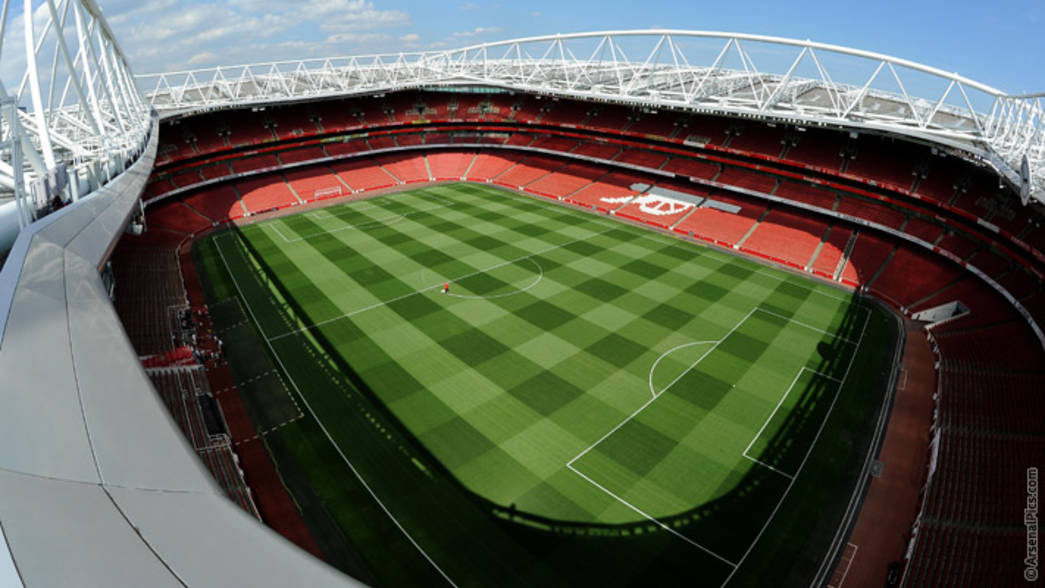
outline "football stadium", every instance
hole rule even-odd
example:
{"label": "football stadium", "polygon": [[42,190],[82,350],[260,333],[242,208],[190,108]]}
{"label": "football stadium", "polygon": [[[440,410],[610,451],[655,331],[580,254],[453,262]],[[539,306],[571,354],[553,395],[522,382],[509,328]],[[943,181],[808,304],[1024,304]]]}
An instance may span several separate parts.
{"label": "football stadium", "polygon": [[7,586],[110,585],[661,586],[1014,586],[1037,580],[1037,478],[1045,452],[1045,94],[1017,95],[908,59],[813,41],[737,33],[661,29],[559,34],[432,50],[266,63],[137,75],[94,0],[47,0],[21,30],[0,19],[1,48],[23,60],[19,75],[3,79],[0,195],[0,584]]}

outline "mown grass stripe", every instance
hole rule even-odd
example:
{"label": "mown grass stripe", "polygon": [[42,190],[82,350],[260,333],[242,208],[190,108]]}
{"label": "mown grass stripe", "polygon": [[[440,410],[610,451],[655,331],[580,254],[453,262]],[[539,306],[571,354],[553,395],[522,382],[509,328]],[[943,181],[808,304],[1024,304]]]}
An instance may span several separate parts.
{"label": "mown grass stripe", "polygon": [[[643,519],[592,485],[604,483],[644,511],[665,513],[688,539],[731,558],[747,550],[753,524],[735,524],[720,538],[710,534],[706,522],[734,517],[751,522],[768,513],[780,483],[738,455],[761,425],[768,439],[751,446],[783,469],[793,464],[793,453],[777,451],[776,434],[807,429],[806,421],[759,421],[780,399],[772,390],[790,371],[813,365],[834,374],[853,350],[787,319],[850,334],[853,328],[845,318],[848,303],[829,290],[724,254],[683,244],[672,238],[481,186],[440,186],[384,198],[356,211],[332,211],[330,216],[286,219],[245,229],[237,250],[241,274],[257,282],[246,290],[263,307],[258,323],[303,381],[316,380],[303,394],[328,395],[318,374],[305,374],[311,361],[355,374],[332,388],[350,396],[368,388],[426,451],[480,497],[572,523],[643,525]],[[650,365],[666,350],[689,341],[714,339],[760,304],[770,311],[724,338],[715,356],[680,379],[679,384],[618,432],[622,435],[585,457],[585,478],[568,470],[567,462],[649,398]],[[474,274],[459,286],[473,292],[500,293],[511,289],[526,274],[520,259],[531,259],[542,267],[542,281],[527,291],[501,298],[472,300],[441,296],[433,288],[448,268]],[[780,411],[806,405],[809,396],[783,400]],[[281,222],[286,236],[310,236],[290,244],[270,228]],[[421,209],[436,198],[452,203],[429,211]],[[755,496],[766,499],[745,512],[744,503]],[[334,403],[323,407],[332,414],[349,409]],[[343,443],[359,442],[339,426]],[[337,230],[371,220],[366,229]],[[812,357],[826,340],[830,353]],[[380,477],[381,465],[374,462],[368,471]],[[382,222],[387,213],[410,215]]]}

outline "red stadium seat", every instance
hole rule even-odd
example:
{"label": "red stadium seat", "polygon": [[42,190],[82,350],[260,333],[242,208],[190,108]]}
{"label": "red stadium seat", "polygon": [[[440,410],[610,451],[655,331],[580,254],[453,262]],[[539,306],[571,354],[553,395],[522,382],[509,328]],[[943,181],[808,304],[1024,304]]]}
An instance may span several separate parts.
{"label": "red stadium seat", "polygon": [[293,205],[299,202],[293,193],[281,174],[270,174],[256,178],[237,182],[236,189],[240,195],[244,208],[251,213],[257,213]]}
{"label": "red stadium seat", "polygon": [[762,221],[744,243],[740,250],[758,253],[763,256],[778,260],[799,268],[806,268],[829,225],[826,220],[795,212],[773,209]]}

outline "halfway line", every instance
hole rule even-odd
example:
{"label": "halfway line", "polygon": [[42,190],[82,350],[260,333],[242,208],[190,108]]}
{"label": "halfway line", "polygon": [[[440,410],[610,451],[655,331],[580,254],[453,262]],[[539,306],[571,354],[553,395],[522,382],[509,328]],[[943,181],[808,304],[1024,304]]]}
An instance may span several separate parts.
{"label": "halfway line", "polygon": [[[375,303],[365,307],[288,332],[268,338],[269,342],[301,333],[346,318],[431,290],[441,287],[443,283],[433,284],[433,285],[409,292],[393,298]],[[606,233],[617,228],[612,227],[603,231],[579,238],[516,258],[512,259],[463,275],[451,278],[450,281],[458,281],[515,263],[519,261],[549,252],[577,242],[581,242]]]}

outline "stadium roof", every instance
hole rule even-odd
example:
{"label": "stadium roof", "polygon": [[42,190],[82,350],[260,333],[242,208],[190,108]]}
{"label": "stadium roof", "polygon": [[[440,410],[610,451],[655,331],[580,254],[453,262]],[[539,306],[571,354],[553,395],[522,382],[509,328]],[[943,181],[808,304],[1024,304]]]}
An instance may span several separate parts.
{"label": "stadium roof", "polygon": [[823,43],[757,35],[707,31],[639,30],[564,34],[496,42],[448,50],[261,63],[138,76],[138,80],[159,112],[166,115],[210,109],[437,86],[483,85],[556,96],[623,103],[648,108],[668,108],[783,121],[801,125],[827,125],[908,136],[961,150],[989,163],[1013,185],[1025,203],[1031,198],[1045,202],[1045,95],[1015,96],[955,74],[900,58]]}
{"label": "stadium roof", "polygon": [[[159,402],[117,318],[98,274],[130,219],[154,163],[158,124],[131,79],[129,66],[93,0],[49,0],[44,20],[28,19],[23,47],[30,58],[17,93],[0,86],[4,103],[0,185],[17,197],[0,208],[0,216],[17,217],[18,235],[0,275],[0,497],[0,525],[6,544],[0,551],[0,582],[45,585],[326,584],[351,581],[288,543],[231,504],[209,478]],[[900,133],[964,149],[983,157],[1030,196],[1045,199],[1045,140],[1040,96],[1014,97],[970,80],[896,58],[811,42],[726,33],[675,31],[623,31],[520,39],[447,51],[262,64],[139,77],[138,84],[151,87],[150,102],[163,114],[430,86],[483,85],[656,108],[675,108]],[[828,56],[843,56],[874,67],[865,81],[843,81]],[[905,90],[910,72],[942,82],[945,89],[936,97],[916,98]],[[754,44],[795,50],[795,56],[767,69],[755,66]],[[73,204],[33,222],[35,207],[58,193],[73,195]],[[711,40],[722,42],[716,58],[693,59],[687,45]],[[880,80],[893,80],[900,92],[878,86]]]}
{"label": "stadium roof", "polygon": [[[206,472],[160,402],[124,332],[98,273],[137,207],[143,183],[151,172],[157,138],[154,126],[147,152],[133,166],[95,193],[39,221],[22,232],[0,276],[0,299],[6,302],[0,347],[0,372],[3,376],[0,417],[0,521],[15,567],[25,585],[325,585],[349,579],[295,547],[232,504]],[[6,566],[0,556],[0,580]]]}
{"label": "stadium roof", "polygon": [[[0,182],[19,197],[3,209],[16,212],[21,229],[0,273],[0,529],[4,539],[0,548],[0,585],[115,585],[139,586],[228,585],[326,585],[352,583],[351,579],[294,546],[231,503],[197,459],[155,393],[119,321],[99,274],[129,221],[140,209],[138,199],[152,170],[158,139],[158,122],[132,83],[125,61],[92,0],[47,3],[47,23],[29,21],[25,45],[39,52],[49,34],[59,72],[45,70],[32,57],[17,96],[27,101],[25,108],[0,85],[5,104]],[[36,221],[32,207],[60,192],[76,198],[71,204]],[[64,87],[81,96],[78,104],[60,104],[49,89]]]}

